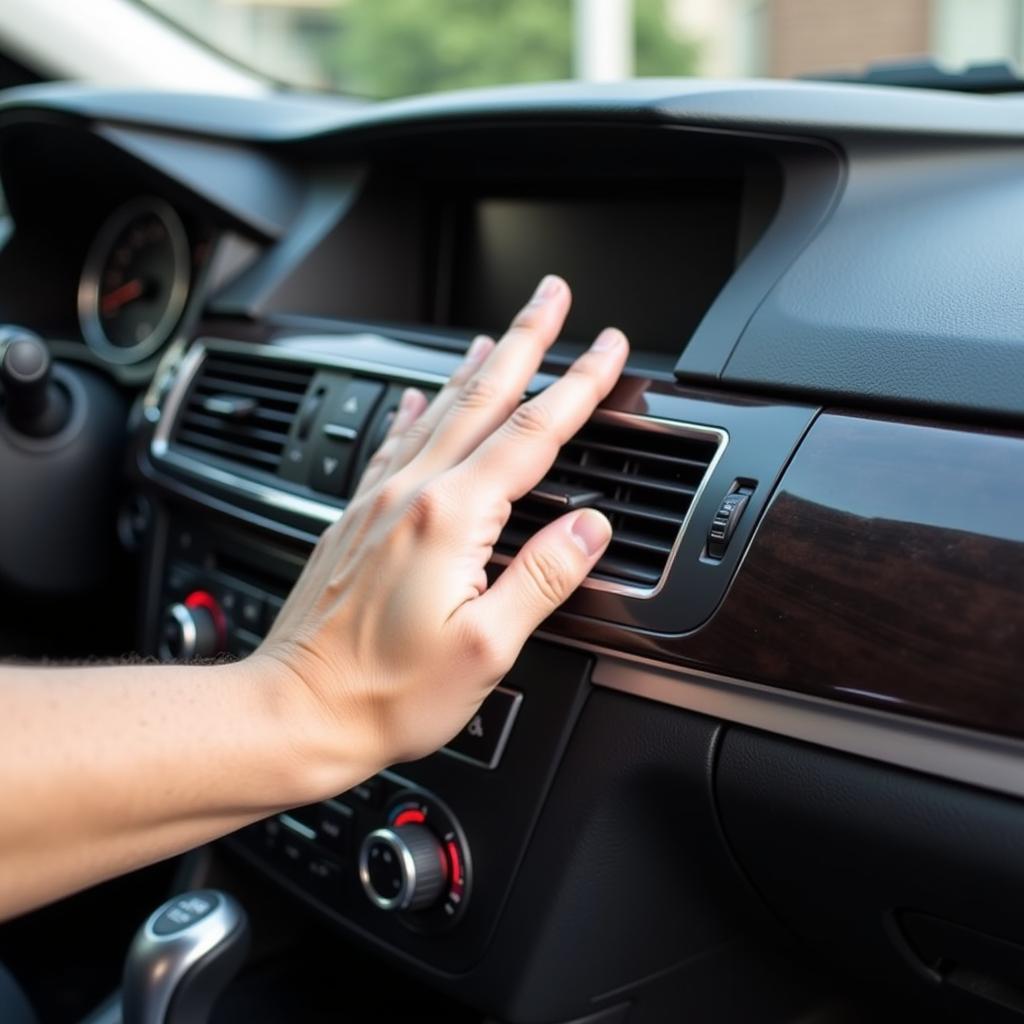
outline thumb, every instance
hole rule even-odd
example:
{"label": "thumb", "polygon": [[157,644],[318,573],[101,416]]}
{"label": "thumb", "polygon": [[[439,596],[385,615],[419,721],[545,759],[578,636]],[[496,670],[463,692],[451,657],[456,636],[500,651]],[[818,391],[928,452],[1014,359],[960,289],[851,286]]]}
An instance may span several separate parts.
{"label": "thumb", "polygon": [[576,590],[604,552],[611,538],[612,528],[607,518],[595,509],[586,509],[564,516],[545,527],[532,537],[489,589],[473,603],[473,610],[483,624],[499,624],[509,643],[516,643],[515,655],[532,632]]}

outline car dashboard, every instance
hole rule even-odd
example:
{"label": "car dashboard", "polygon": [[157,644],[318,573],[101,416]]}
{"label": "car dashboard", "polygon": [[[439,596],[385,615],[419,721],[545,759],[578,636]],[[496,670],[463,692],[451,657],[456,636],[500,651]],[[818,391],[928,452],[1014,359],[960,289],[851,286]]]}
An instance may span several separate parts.
{"label": "car dashboard", "polygon": [[[9,221],[0,259],[2,319],[42,333],[56,358],[132,401],[123,462],[105,471],[120,502],[107,539],[138,558],[135,649],[161,659],[248,655],[258,647],[321,532],[340,517],[406,386],[439,390],[478,332],[498,333],[543,273],[560,272],[574,289],[573,313],[528,393],[549,384],[606,322],[624,328],[633,346],[623,379],[537,487],[516,505],[494,553],[497,573],[531,533],[567,508],[597,507],[611,518],[614,540],[586,583],[541,629],[468,727],[440,753],[390,770],[325,803],[293,809],[220,840],[220,851],[338,932],[458,999],[503,1020],[660,1020],[669,1006],[699,1019],[767,1019],[797,998],[768,936],[785,933],[836,969],[934,1010],[976,1020],[1024,1010],[1014,980],[1024,960],[1024,930],[1005,893],[1022,880],[1014,839],[1023,822],[1021,662],[1024,651],[1024,347],[1020,340],[1024,158],[1015,101],[839,85],[644,81],[616,86],[527,86],[352,108],[296,96],[245,100],[48,87],[14,89],[0,101],[0,175]],[[0,578],[9,586],[90,587],[103,575],[92,534],[106,530],[92,476],[69,503],[68,476],[6,440],[9,478],[30,488],[34,500],[10,504],[0,546]],[[393,867],[395,830],[413,825],[435,861],[411,880]],[[40,525],[39,503],[54,501],[65,513]]]}

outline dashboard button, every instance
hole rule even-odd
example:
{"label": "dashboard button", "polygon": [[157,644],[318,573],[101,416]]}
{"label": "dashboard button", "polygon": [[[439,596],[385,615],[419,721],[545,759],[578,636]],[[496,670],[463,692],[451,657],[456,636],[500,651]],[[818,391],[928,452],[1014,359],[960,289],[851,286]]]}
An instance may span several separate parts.
{"label": "dashboard button", "polygon": [[238,594],[232,589],[225,586],[217,588],[215,592],[216,597],[219,602],[221,607],[229,617],[233,617],[237,609],[238,603]]}
{"label": "dashboard button", "polygon": [[722,501],[714,516],[708,532],[706,546],[707,556],[712,559],[722,560],[738,523],[748,503],[753,489],[748,486],[741,486],[727,495]]}
{"label": "dashboard button", "polygon": [[336,496],[342,496],[348,475],[348,469],[354,455],[354,444],[349,441],[339,441],[323,436],[314,445],[310,475],[310,486],[317,491]]}
{"label": "dashboard button", "polygon": [[240,600],[237,615],[238,620],[246,629],[257,632],[261,629],[263,621],[263,600],[257,596],[242,594]]}
{"label": "dashboard button", "polygon": [[340,806],[326,803],[318,806],[312,817],[320,844],[338,854],[347,856],[351,852],[352,836],[352,812],[347,808],[343,811]]}
{"label": "dashboard button", "polygon": [[499,687],[488,696],[479,710],[461,732],[443,749],[445,753],[456,756],[488,769],[495,769],[499,763],[523,699],[522,693]]}
{"label": "dashboard button", "polygon": [[366,780],[349,791],[347,795],[368,806],[377,807],[381,805],[384,794],[383,782],[380,778],[375,776]]}
{"label": "dashboard button", "polygon": [[[326,436],[331,437],[354,439],[367,421],[384,390],[384,385],[375,381],[354,378],[332,396],[324,422],[323,429]],[[341,429],[335,433],[330,432],[332,427]]]}

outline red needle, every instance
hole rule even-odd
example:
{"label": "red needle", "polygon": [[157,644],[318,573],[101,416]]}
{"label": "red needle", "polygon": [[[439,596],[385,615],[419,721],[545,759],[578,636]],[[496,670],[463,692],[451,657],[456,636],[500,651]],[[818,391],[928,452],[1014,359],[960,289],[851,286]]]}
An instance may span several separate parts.
{"label": "red needle", "polygon": [[140,297],[143,291],[143,285],[140,279],[133,279],[101,297],[101,310],[104,315],[110,315],[114,313],[122,306]]}

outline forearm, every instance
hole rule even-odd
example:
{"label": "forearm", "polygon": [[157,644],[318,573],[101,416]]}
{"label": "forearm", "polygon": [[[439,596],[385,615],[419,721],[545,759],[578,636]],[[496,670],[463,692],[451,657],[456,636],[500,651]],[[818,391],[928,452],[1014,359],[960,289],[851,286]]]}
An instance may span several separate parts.
{"label": "forearm", "polygon": [[328,757],[316,734],[317,718],[284,670],[258,657],[236,664],[216,666],[112,666],[68,669],[4,667],[0,676],[0,717],[5,741],[0,751],[3,821],[0,837],[0,919],[93,883],[193,847],[275,811],[327,795],[323,790],[337,784],[339,791],[376,770],[335,746]]}

